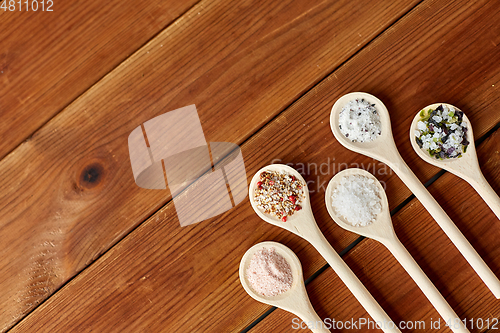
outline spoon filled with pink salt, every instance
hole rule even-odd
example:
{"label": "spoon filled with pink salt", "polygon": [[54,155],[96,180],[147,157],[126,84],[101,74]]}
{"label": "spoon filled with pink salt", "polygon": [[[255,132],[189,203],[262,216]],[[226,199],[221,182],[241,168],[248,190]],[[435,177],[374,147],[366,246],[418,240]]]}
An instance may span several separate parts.
{"label": "spoon filled with pink salt", "polygon": [[[376,323],[394,323],[338,254],[332,247],[326,239],[317,225],[312,212],[309,199],[309,193],[304,179],[296,170],[286,165],[278,164],[273,164],[260,169],[253,177],[249,187],[249,199],[253,209],[260,218],[269,223],[287,230],[303,238],[316,248]],[[401,332],[396,326],[391,324],[382,326],[383,332]]]}
{"label": "spoon filled with pink salt", "polygon": [[239,269],[239,275],[241,283],[246,292],[253,298],[258,301],[290,312],[297,316],[305,323],[315,323],[309,328],[316,333],[323,333],[330,332],[325,326],[311,304],[305,288],[301,264],[294,252],[287,247],[279,243],[268,241],[256,244],[247,251],[242,258]]}

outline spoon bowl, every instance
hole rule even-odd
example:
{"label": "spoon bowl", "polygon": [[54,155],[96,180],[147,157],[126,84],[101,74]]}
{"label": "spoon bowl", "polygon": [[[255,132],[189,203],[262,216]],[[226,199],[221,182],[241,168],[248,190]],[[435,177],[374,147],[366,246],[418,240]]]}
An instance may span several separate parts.
{"label": "spoon bowl", "polygon": [[[356,276],[340,257],[328,242],[317,225],[312,212],[308,193],[307,184],[301,175],[294,169],[286,165],[278,164],[273,164],[260,169],[251,180],[249,188],[249,199],[252,207],[258,216],[269,223],[287,230],[303,238],[316,248],[365,309],[376,322],[386,323],[393,322],[390,318],[366,289]],[[301,203],[302,209],[297,211],[284,222],[278,218],[265,213],[258,205],[254,198],[255,190],[260,179],[260,174],[264,171],[268,171],[285,172],[293,176],[304,184],[303,191],[304,197]],[[382,328],[384,332],[400,332],[396,325],[390,325]]]}
{"label": "spoon bowl", "polygon": [[[331,332],[327,329],[318,323],[323,321],[318,316],[310,303],[304,283],[301,264],[299,259],[292,250],[280,243],[268,241],[257,244],[253,246],[245,253],[240,262],[239,273],[240,281],[244,289],[251,297],[260,302],[285,310],[294,314],[300,318],[305,322],[313,322],[318,324],[311,331],[320,333],[323,332]],[[274,296],[264,296],[253,289],[247,278],[246,272],[255,253],[265,248],[268,249],[272,248],[287,261],[291,269],[293,280],[291,288],[287,291],[281,294]]]}
{"label": "spoon bowl", "polygon": [[[342,228],[365,237],[374,239],[383,243],[388,241],[392,241],[396,237],[391,220],[388,202],[384,189],[378,180],[370,173],[364,170],[356,168],[349,168],[337,173],[330,181],[325,192],[325,203],[330,216]],[[377,186],[381,201],[381,212],[376,216],[375,221],[368,225],[364,226],[354,226],[347,221],[345,217],[337,213],[332,204],[332,195],[333,191],[340,183],[345,176],[359,175],[374,180],[374,184]]]}
{"label": "spoon bowl", "polygon": [[[312,216],[312,212],[310,203],[309,194],[306,183],[301,174],[291,167],[283,164],[272,164],[260,169],[251,180],[249,188],[249,199],[252,207],[258,216],[263,220],[269,223],[287,230],[302,237],[302,233],[304,230],[304,223],[308,226],[316,222],[309,220]],[[260,174],[265,171],[284,172],[293,176],[304,184],[303,191],[304,196],[301,203],[302,209],[294,212],[293,216],[288,216],[286,222],[284,222],[280,219],[274,216],[265,213],[258,205],[254,197],[257,184],[260,180]],[[305,218],[306,223],[303,222]]]}
{"label": "spoon bowl", "polygon": [[[365,170],[353,168],[344,170],[335,175],[330,181],[325,193],[325,202],[329,213],[333,220],[341,227],[345,229],[372,239],[379,241],[389,249],[389,250],[402,265],[446,322],[458,324],[450,326],[453,332],[469,332],[451,307],[404,247],[397,237],[394,231],[389,209],[387,197],[383,188],[379,181],[371,174]],[[381,212],[377,214],[374,221],[365,226],[354,226],[347,221],[346,218],[338,214],[332,204],[332,194],[343,178],[351,175],[357,175],[365,178],[377,187],[379,196],[381,203]]]}
{"label": "spoon bowl", "polygon": [[[463,121],[467,123],[467,131],[466,135],[469,142],[466,152],[459,158],[437,159],[433,157],[424,149],[419,147],[415,139],[415,133],[419,120],[421,120],[420,111],[415,116],[410,127],[410,141],[413,148],[417,155],[428,163],[452,173],[468,182],[478,193],[485,201],[500,220],[500,199],[496,193],[489,184],[482,173],[478,162],[474,139],[473,131],[470,120],[463,113]],[[444,105],[455,109],[461,111],[460,109],[452,105],[445,103],[434,103],[422,109],[424,110],[435,109],[440,105]]]}
{"label": "spoon bowl", "polygon": [[[341,96],[335,103],[332,108],[330,116],[330,123],[331,129],[335,137],[342,145],[348,149],[381,161],[390,160],[396,150],[392,133],[389,113],[385,105],[376,97],[370,94],[362,92],[354,92]],[[345,105],[349,102],[356,99],[363,99],[367,101],[375,107],[380,118],[381,124],[381,133],[374,141],[358,142],[353,142],[342,134],[340,130],[339,115]],[[386,156],[387,152],[391,155]]]}
{"label": "spoon bowl", "polygon": [[[442,208],[415,175],[402,158],[398,151],[392,135],[389,112],[383,103],[377,98],[367,93],[355,92],[340,97],[332,107],[330,118],[331,129],[336,139],[346,148],[361,154],[371,157],[388,165],[414,194],[469,263],[483,281],[497,298],[500,298],[500,282],[496,276],[491,270]],[[371,142],[353,142],[342,134],[339,127],[339,114],[343,107],[350,101],[357,98],[362,98],[374,105],[380,117],[381,123],[381,135]],[[493,197],[494,192],[485,181],[479,181],[477,188],[489,188],[489,198]],[[474,148],[470,153],[475,152]],[[500,212],[499,207],[497,217]]]}
{"label": "spoon bowl", "polygon": [[[451,172],[462,178],[467,177],[472,173],[475,173],[479,167],[475,148],[473,132],[469,120],[465,114],[463,116],[463,121],[467,123],[468,130],[467,131],[467,140],[470,142],[465,153],[462,154],[462,157],[458,158],[437,159],[433,157],[425,150],[419,147],[415,139],[415,130],[417,130],[417,124],[421,119],[420,112],[415,115],[410,127],[410,141],[413,148],[419,157],[428,163]],[[423,108],[424,110],[435,109],[440,105],[444,105],[455,109],[461,111],[461,110],[454,106],[446,103],[435,103]]]}

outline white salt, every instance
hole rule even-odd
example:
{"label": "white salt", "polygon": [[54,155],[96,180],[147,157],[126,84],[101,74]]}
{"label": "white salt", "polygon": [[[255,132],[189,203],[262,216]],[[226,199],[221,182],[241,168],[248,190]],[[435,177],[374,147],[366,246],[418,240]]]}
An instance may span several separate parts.
{"label": "white salt", "polygon": [[366,226],[375,221],[376,217],[381,211],[381,199],[379,195],[379,188],[373,179],[364,176],[356,175],[350,175],[342,178],[337,186],[332,192],[332,205],[338,215],[342,216],[347,222],[354,226]]}
{"label": "white salt", "polygon": [[371,104],[367,101],[363,99],[356,99],[347,103],[342,109],[339,114],[339,128],[342,134],[353,142],[367,142],[375,140],[381,133],[381,126],[380,117],[375,107],[375,104]]}

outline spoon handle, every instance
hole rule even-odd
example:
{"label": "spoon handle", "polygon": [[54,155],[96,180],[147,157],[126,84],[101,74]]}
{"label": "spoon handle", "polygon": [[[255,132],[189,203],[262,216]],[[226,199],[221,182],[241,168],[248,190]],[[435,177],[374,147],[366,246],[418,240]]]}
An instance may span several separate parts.
{"label": "spoon handle", "polygon": [[472,179],[468,180],[468,181],[483,199],[497,217],[500,220],[500,199],[496,192],[490,185],[480,170],[478,170],[477,176]]}
{"label": "spoon handle", "polygon": [[315,230],[311,230],[306,234],[302,234],[303,237],[314,246],[317,250],[325,259],[343,282],[368,313],[375,321],[384,332],[400,332],[396,325],[385,312],[349,267],[332,247],[321,232],[317,226]]}
{"label": "spoon handle", "polygon": [[398,154],[399,158],[392,161],[385,161],[395,172],[422,204],[461,253],[498,300],[500,297],[500,282],[493,272],[489,268],[458,228],[453,222],[434,198],[414,174],[404,161]]}
{"label": "spoon handle", "polygon": [[386,242],[385,245],[408,273],[425,295],[447,324],[452,331],[458,333],[465,332],[469,332],[463,323],[439,291],[425,274],[406,249],[395,236],[390,242]]}

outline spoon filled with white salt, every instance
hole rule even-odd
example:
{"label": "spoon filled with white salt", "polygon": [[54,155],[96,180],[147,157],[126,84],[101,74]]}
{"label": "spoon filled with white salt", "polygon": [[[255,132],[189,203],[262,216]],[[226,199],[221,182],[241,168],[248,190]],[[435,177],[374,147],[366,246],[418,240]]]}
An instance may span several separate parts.
{"label": "spoon filled with white salt", "polygon": [[375,322],[382,323],[382,331],[387,332],[401,332],[398,328],[338,254],[331,246],[322,233],[315,221],[310,204],[306,182],[296,170],[286,165],[278,164],[273,164],[260,169],[253,177],[249,187],[249,199],[253,209],[260,218],[269,223],[287,230],[303,238],[313,245],[317,250],[321,254]]}
{"label": "spoon filled with white salt", "polygon": [[455,106],[444,103],[436,103],[426,107],[416,114],[410,128],[410,140],[413,148],[419,157],[431,164],[454,174],[468,182],[485,201],[500,220],[500,199],[496,192],[489,184],[482,173],[478,162],[471,123],[465,114]]}
{"label": "spoon filled with white salt", "polygon": [[309,323],[311,331],[318,333],[330,332],[325,326],[311,304],[306,291],[304,283],[302,269],[300,261],[293,251],[281,244],[276,242],[266,241],[257,244],[251,247],[244,255],[241,260],[239,270],[239,275],[241,283],[246,292],[253,298],[258,301],[290,312],[297,316],[305,323]]}
{"label": "spoon filled with white salt", "polygon": [[332,107],[330,118],[331,129],[338,142],[348,149],[375,159],[384,163],[391,168],[414,194],[469,263],[497,299],[500,298],[500,281],[489,268],[451,219],[415,175],[399,154],[392,133],[389,112],[383,103],[373,95],[361,92],[353,92],[339,98]]}
{"label": "spoon filled with white salt", "polygon": [[386,195],[384,189],[375,177],[365,170],[353,168],[341,171],[331,179],[325,193],[325,200],[328,212],[332,218],[340,227],[363,236],[379,241],[386,246],[412,278],[438,312],[446,322],[455,324],[450,326],[453,332],[469,332],[449,304],[421,269],[396,236],[391,219]]}

